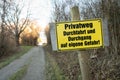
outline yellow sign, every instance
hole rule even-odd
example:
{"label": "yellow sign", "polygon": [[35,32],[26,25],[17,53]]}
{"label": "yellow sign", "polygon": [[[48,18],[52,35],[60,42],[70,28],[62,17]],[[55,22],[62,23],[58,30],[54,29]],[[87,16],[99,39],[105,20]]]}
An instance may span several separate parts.
{"label": "yellow sign", "polygon": [[102,47],[103,45],[103,41],[102,28],[102,24],[101,19],[97,19],[93,20],[88,20],[82,21],[68,22],[64,22],[56,23],[56,27],[57,39],[58,50],[64,50],[79,49],[95,48]]}

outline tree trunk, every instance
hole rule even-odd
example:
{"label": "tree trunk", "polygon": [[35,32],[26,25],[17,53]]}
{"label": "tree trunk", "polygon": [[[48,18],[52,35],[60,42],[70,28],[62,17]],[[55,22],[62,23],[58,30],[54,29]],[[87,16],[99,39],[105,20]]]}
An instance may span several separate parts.
{"label": "tree trunk", "polygon": [[20,36],[18,35],[17,34],[15,40],[16,38],[16,47],[19,47],[20,46],[19,39]]}
{"label": "tree trunk", "polygon": [[5,20],[6,8],[5,3],[6,5],[6,0],[4,0],[3,3],[2,9],[3,13],[1,15],[1,20],[2,22],[0,26],[1,27],[0,31],[1,29],[0,40],[0,48],[1,52],[0,50],[0,55],[4,55],[5,51],[5,44],[6,46],[5,41],[5,30],[4,26],[5,28],[4,22],[5,24]]}

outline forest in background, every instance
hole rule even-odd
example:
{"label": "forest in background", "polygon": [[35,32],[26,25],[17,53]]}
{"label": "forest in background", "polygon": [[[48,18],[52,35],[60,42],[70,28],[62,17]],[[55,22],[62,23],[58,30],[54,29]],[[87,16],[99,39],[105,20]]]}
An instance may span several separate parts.
{"label": "forest in background", "polygon": [[26,14],[23,15],[26,17],[22,18],[23,14],[23,8],[26,6],[24,0],[21,0],[19,3],[15,0],[0,0],[0,57],[4,57],[12,54],[19,50],[21,45],[32,45],[34,46],[38,44],[37,42],[38,36],[39,38],[39,33],[41,29],[41,27],[36,20],[30,19],[30,12],[31,12],[29,8],[29,4],[26,11]]}

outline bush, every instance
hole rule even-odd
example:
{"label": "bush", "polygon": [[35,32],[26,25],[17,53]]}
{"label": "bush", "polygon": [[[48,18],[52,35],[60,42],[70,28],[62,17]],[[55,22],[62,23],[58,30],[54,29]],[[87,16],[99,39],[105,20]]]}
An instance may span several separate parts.
{"label": "bush", "polygon": [[[0,38],[0,57],[8,55],[11,55],[9,54],[16,51],[16,46],[15,39],[13,38],[11,38],[11,34],[7,33],[10,35],[4,35],[4,40],[2,42],[1,37]],[[1,35],[2,36],[1,34],[0,37]]]}

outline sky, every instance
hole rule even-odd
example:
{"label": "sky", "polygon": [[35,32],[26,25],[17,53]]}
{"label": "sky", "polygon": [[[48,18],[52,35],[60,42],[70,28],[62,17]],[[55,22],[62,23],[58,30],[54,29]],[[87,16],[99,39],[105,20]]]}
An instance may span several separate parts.
{"label": "sky", "polygon": [[[39,25],[44,28],[45,28],[48,23],[50,22],[52,9],[53,5],[52,7],[52,0],[24,0],[25,2],[24,1],[25,5],[23,12],[23,16],[24,16],[26,11],[28,7],[28,4],[30,9],[30,13],[31,15],[30,16],[32,20],[37,20]],[[75,0],[77,2],[80,0]]]}
{"label": "sky", "polygon": [[48,23],[49,23],[51,14],[51,8],[52,6],[50,0],[25,0],[25,6],[23,12],[24,16],[23,14],[24,17],[26,11],[28,7],[29,4],[30,12],[30,17],[32,20],[36,20],[39,22],[37,23],[41,25],[40,26],[44,28],[44,26],[45,28]]}

